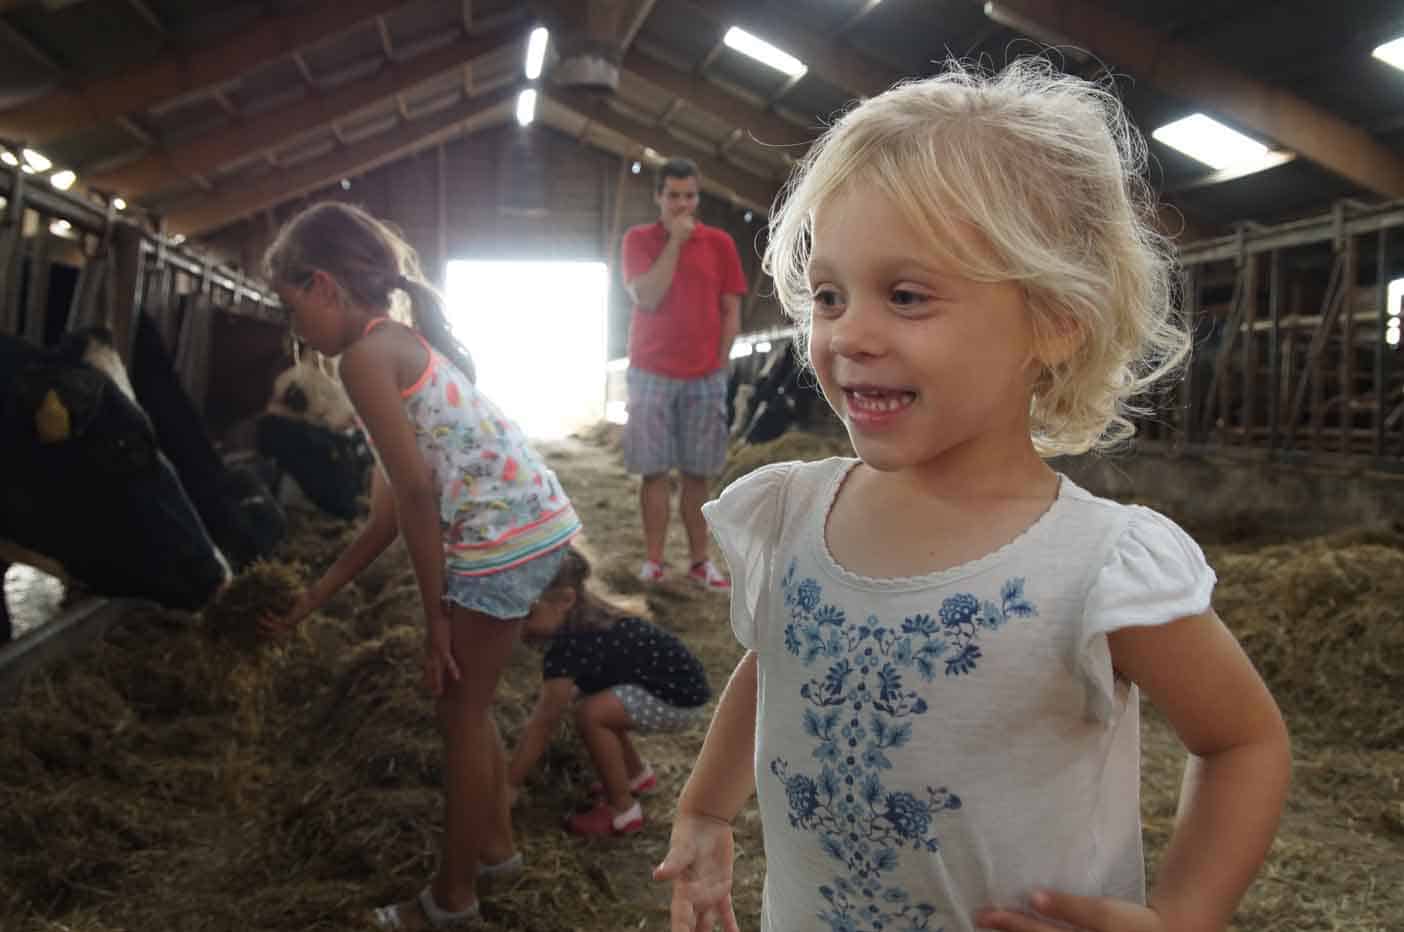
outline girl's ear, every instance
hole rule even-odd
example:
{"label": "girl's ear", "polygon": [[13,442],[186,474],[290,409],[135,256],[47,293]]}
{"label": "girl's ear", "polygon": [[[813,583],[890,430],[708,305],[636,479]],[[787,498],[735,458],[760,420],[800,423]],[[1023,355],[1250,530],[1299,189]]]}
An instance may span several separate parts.
{"label": "girl's ear", "polygon": [[1086,335],[1082,327],[1076,319],[1066,315],[1035,318],[1034,356],[1046,368],[1051,369],[1071,359],[1082,346]]}
{"label": "girl's ear", "polygon": [[318,269],[314,271],[312,276],[307,286],[309,293],[318,300],[324,302],[335,302],[339,296],[340,291],[335,280],[330,274],[323,270]]}

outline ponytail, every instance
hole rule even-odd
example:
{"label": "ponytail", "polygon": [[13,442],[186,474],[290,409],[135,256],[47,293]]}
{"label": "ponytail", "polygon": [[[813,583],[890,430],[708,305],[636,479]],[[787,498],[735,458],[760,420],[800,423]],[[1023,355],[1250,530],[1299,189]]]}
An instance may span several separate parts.
{"label": "ponytail", "polygon": [[409,298],[413,325],[431,345],[452,363],[472,382],[476,382],[475,366],[469,353],[455,337],[447,322],[445,303],[439,291],[421,278],[402,275],[396,284]]}

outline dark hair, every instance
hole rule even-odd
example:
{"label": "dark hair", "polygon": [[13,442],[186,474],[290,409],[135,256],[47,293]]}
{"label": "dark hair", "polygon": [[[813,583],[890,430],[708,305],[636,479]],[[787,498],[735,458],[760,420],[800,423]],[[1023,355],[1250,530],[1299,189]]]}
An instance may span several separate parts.
{"label": "dark hair", "polygon": [[413,322],[429,343],[473,381],[476,373],[470,356],[453,335],[446,320],[444,300],[438,291],[424,279],[416,252],[401,236],[363,209],[339,202],[325,202],[308,208],[285,224],[264,256],[264,272],[273,284],[301,285],[319,269],[331,275],[352,300],[367,307],[389,309],[396,289],[407,293]]}
{"label": "dark hair", "polygon": [[548,586],[546,591],[565,589],[573,591],[576,597],[573,605],[561,626],[561,632],[603,630],[625,616],[624,612],[589,592],[585,584],[592,571],[589,560],[574,547],[566,547],[563,561],[556,575]]}
{"label": "dark hair", "polygon": [[656,194],[662,194],[667,179],[671,178],[680,179],[694,178],[698,179],[700,185],[700,174],[697,164],[688,159],[675,157],[667,160],[657,169],[655,189]]}

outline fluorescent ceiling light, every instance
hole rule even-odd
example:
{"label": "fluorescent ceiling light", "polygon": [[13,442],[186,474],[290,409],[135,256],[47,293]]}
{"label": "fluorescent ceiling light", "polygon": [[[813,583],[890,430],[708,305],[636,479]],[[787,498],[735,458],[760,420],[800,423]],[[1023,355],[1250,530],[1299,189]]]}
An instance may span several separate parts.
{"label": "fluorescent ceiling light", "polygon": [[804,63],[769,43],[737,27],[731,27],[724,36],[725,45],[773,68],[791,77],[797,77],[806,73],[807,67]]}
{"label": "fluorescent ceiling light", "polygon": [[0,161],[11,167],[17,167],[19,164],[19,160],[17,156],[8,150],[0,151]]}
{"label": "fluorescent ceiling light", "polygon": [[1372,56],[1396,68],[1404,70],[1404,37],[1399,37],[1375,48],[1372,52]]}
{"label": "fluorescent ceiling light", "polygon": [[537,94],[536,89],[525,89],[519,95],[516,107],[516,118],[521,126],[528,126],[534,119],[536,106]]}
{"label": "fluorescent ceiling light", "polygon": [[1153,130],[1153,138],[1217,170],[1243,166],[1266,160],[1270,151],[1268,147],[1224,125],[1201,113],[1196,113]]}
{"label": "fluorescent ceiling light", "polygon": [[111,202],[114,208],[119,211],[125,210],[127,206],[127,203],[124,198],[119,196],[113,198]]}
{"label": "fluorescent ceiling light", "polygon": [[27,148],[23,150],[24,159],[36,171],[43,172],[48,171],[52,166],[51,160],[35,150]]}
{"label": "fluorescent ceiling light", "polygon": [[73,186],[76,181],[76,174],[71,170],[66,169],[53,173],[49,179],[51,185],[55,188],[62,191],[67,191]]}
{"label": "fluorescent ceiling light", "polygon": [[526,52],[525,67],[525,75],[528,80],[535,80],[540,77],[549,39],[549,31],[544,27],[537,27],[531,32]]}

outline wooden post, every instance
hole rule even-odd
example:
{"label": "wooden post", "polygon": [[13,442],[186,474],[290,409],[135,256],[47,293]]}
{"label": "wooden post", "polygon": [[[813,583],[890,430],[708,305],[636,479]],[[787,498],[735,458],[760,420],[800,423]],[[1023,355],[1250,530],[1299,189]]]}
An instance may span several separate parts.
{"label": "wooden post", "polygon": [[[1194,391],[1195,387],[1193,347],[1189,363],[1185,368],[1180,387],[1179,420],[1179,433],[1175,444],[1177,453],[1182,453],[1186,444],[1192,442],[1195,418]],[[1184,273],[1183,285],[1184,319],[1192,335],[1199,329],[1199,266],[1189,266]]]}
{"label": "wooden post", "polygon": [[1270,252],[1268,308],[1271,327],[1269,335],[1269,373],[1267,389],[1268,413],[1268,451],[1275,451],[1280,440],[1283,378],[1281,350],[1282,254],[1281,249]]}
{"label": "wooden post", "polygon": [[1342,356],[1339,365],[1340,395],[1340,439],[1342,456],[1349,456],[1351,452],[1354,417],[1353,405],[1354,401],[1356,370],[1355,321],[1359,258],[1358,252],[1359,238],[1352,235],[1346,235],[1346,263],[1341,290],[1342,309],[1341,324]]}
{"label": "wooden post", "polygon": [[1386,340],[1391,308],[1387,307],[1388,295],[1388,228],[1382,228],[1377,235],[1376,276],[1376,294],[1374,303],[1377,311],[1373,351],[1373,375],[1375,403],[1373,413],[1373,455],[1381,458],[1384,454],[1384,412],[1390,400],[1387,394],[1388,387],[1385,374]]}
{"label": "wooden post", "polygon": [[1257,336],[1254,327],[1257,311],[1260,257],[1255,254],[1246,258],[1243,312],[1242,383],[1239,441],[1242,445],[1251,446],[1256,412],[1256,385],[1259,375],[1258,366]]}

